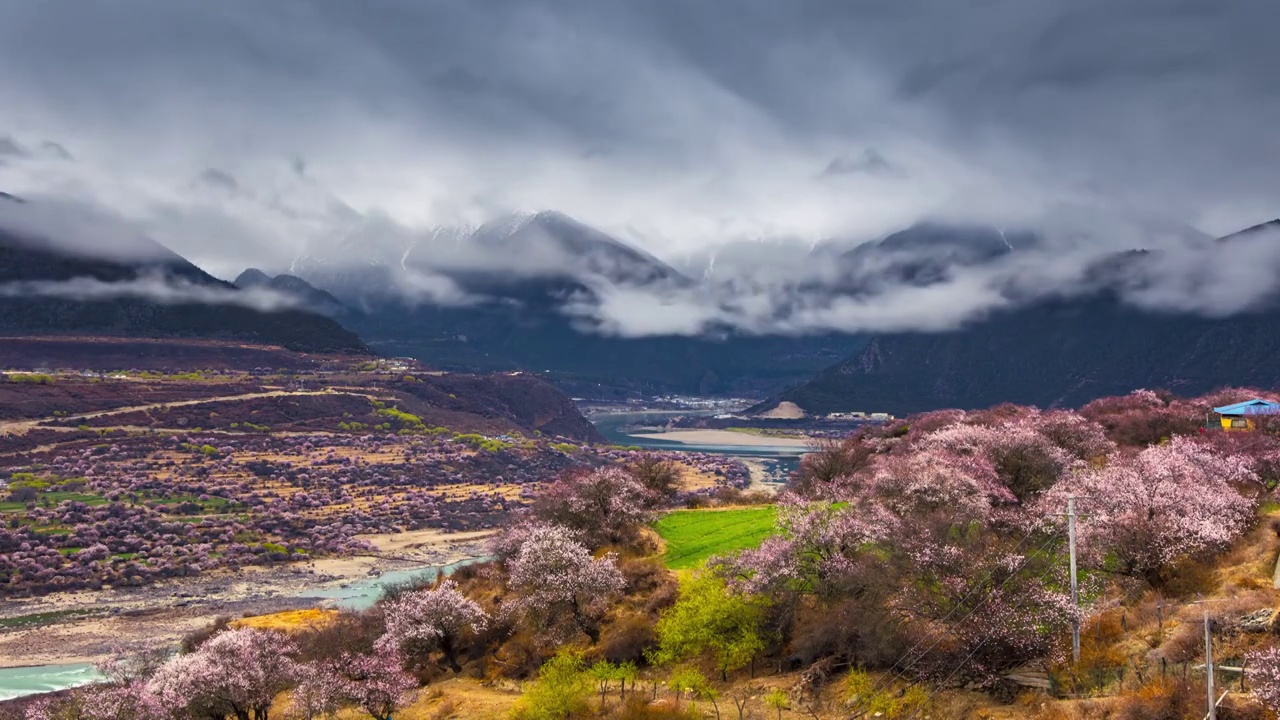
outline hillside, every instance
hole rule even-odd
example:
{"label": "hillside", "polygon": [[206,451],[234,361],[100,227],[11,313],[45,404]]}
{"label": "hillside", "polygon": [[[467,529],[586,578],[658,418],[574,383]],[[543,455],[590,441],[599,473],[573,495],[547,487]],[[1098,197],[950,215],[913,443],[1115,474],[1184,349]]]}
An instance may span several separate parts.
{"label": "hillside", "polygon": [[[763,411],[784,400],[794,402],[812,414],[840,411],[885,411],[899,414],[945,407],[976,408],[1007,401],[1044,407],[1075,407],[1102,396],[1120,394],[1142,387],[1166,388],[1182,394],[1197,394],[1230,384],[1273,388],[1280,384],[1280,367],[1270,360],[1280,351],[1280,310],[1273,305],[1225,318],[1145,311],[1122,302],[1117,291],[1108,287],[1083,297],[1052,300],[997,314],[955,332],[887,334],[871,339],[863,350],[822,371],[815,378],[758,406]],[[1147,261],[1146,253],[1127,253],[1099,269],[1099,277],[1122,278],[1124,269]],[[1219,240],[1225,245],[1240,233]],[[1243,232],[1254,233],[1266,225]]]}
{"label": "hillside", "polygon": [[[65,693],[53,707],[67,713],[97,696],[178,708],[187,717],[256,681],[260,707],[284,716],[314,698],[336,718],[356,717],[364,697],[378,691],[380,718],[644,718],[771,717],[993,720],[1140,720],[1201,718],[1211,698],[1221,719],[1272,719],[1280,705],[1280,656],[1275,571],[1279,437],[1270,433],[1200,432],[1204,413],[1219,403],[1267,393],[1237,389],[1192,399],[1141,392],[1098,400],[1075,413],[1005,405],[976,412],[936,411],[865,428],[804,458],[781,496],[743,492],[723,479],[700,491],[681,484],[675,458],[602,448],[417,429],[352,434],[348,420],[320,442],[297,436],[301,422],[259,428],[270,408],[247,395],[238,410],[208,398],[154,412],[168,421],[237,415],[239,425],[194,434],[112,433],[110,445],[67,428],[58,447],[37,451],[15,471],[0,546],[11,550],[1,621],[0,653],[70,653],[132,663],[140,649],[182,644],[179,656],[141,667],[139,675]],[[487,558],[381,588],[368,603],[335,607],[293,593],[312,568],[329,568],[346,581],[404,553],[449,553],[448,544]],[[386,374],[337,378],[327,392],[273,394],[269,400],[372,407],[403,425],[403,388],[418,380]],[[224,604],[228,575],[254,564],[250,594],[269,582],[271,602]],[[1056,511],[1073,500],[1084,507],[1072,525]],[[1204,680],[1205,649],[1213,653],[1215,691]],[[211,681],[185,667],[219,667]],[[9,717],[42,717],[21,703]],[[169,692],[171,677],[191,679]]]}
{"label": "hillside", "polygon": [[129,257],[95,256],[45,239],[0,229],[0,333],[15,335],[95,334],[134,337],[172,337],[233,339],[311,352],[370,352],[357,336],[329,318],[304,310],[285,307],[259,310],[240,298],[236,286],[218,280],[157,243],[131,249]]}

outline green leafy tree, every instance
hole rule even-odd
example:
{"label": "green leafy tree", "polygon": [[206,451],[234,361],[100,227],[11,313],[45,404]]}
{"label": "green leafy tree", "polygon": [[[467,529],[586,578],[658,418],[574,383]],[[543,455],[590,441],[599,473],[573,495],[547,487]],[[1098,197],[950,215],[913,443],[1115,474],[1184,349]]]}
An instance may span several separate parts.
{"label": "green leafy tree", "polygon": [[589,699],[593,692],[593,678],[585,668],[582,658],[574,653],[562,652],[546,662],[539,670],[537,679],[527,690],[513,714],[515,720],[567,720],[571,718],[587,716],[590,712]]}
{"label": "green leafy tree", "polygon": [[779,689],[773,689],[762,698],[766,705],[773,708],[777,711],[777,717],[781,720],[783,710],[788,709],[790,705],[789,700],[785,692]]}
{"label": "green leafy tree", "polygon": [[616,674],[619,681],[620,699],[625,701],[627,684],[631,685],[633,692],[638,678],[638,669],[635,663],[631,661],[626,661],[618,665],[616,669]]}
{"label": "green leafy tree", "polygon": [[695,688],[705,683],[705,679],[700,672],[689,666],[678,666],[671,673],[668,683],[675,696],[675,708],[679,708],[680,699],[685,692],[692,694]]}
{"label": "green leafy tree", "polygon": [[620,678],[619,668],[606,660],[602,660],[595,663],[589,668],[588,672],[596,684],[599,692],[601,711],[605,706],[607,693],[611,682]]}
{"label": "green leafy tree", "polygon": [[663,614],[656,626],[658,646],[648,657],[654,664],[667,664],[702,659],[712,661],[724,681],[729,672],[745,666],[765,647],[760,630],[768,602],[762,597],[740,593],[729,588],[724,579],[708,572],[703,572],[682,583],[678,602]]}
{"label": "green leafy tree", "polygon": [[692,700],[707,700],[711,702],[717,718],[720,717],[718,705],[719,692],[700,671],[690,666],[680,666],[673,670],[668,683],[676,695],[676,708],[679,709],[679,699],[682,694],[687,693]]}

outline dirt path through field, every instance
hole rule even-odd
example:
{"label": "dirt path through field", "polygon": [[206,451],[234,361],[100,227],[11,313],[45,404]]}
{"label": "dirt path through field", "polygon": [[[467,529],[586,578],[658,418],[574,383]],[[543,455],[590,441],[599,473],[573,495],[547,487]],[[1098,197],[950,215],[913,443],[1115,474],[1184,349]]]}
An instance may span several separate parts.
{"label": "dirt path through field", "polygon": [[[326,389],[317,391],[298,391],[280,390],[186,400],[154,403],[73,414],[70,418],[81,419],[90,419],[109,415],[149,411],[167,407],[178,407],[220,402],[288,396],[343,395],[367,397],[377,397],[372,393],[365,393]],[[69,419],[64,417],[47,417],[0,423],[0,435],[13,434],[22,434],[46,422]],[[46,426],[42,429],[65,430],[76,430],[73,427]]]}

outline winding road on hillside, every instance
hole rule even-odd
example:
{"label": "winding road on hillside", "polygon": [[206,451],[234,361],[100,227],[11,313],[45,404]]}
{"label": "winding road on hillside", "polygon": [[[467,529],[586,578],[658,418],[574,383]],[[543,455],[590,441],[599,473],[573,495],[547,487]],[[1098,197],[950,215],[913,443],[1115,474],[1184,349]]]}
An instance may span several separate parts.
{"label": "winding road on hillside", "polygon": [[146,412],[168,407],[190,406],[211,403],[289,396],[343,395],[376,398],[376,394],[326,389],[316,391],[304,391],[278,390],[185,400],[154,403],[73,414],[68,417],[48,417],[4,422],[0,422],[0,435],[19,435],[37,427],[50,430],[73,431],[78,428],[43,424],[56,421],[75,420],[86,420],[100,417],[135,412]]}

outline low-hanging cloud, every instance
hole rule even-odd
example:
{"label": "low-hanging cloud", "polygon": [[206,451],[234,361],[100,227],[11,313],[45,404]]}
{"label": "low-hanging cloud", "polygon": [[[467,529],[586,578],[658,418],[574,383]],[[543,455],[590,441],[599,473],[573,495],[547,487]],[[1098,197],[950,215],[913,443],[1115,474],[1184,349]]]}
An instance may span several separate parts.
{"label": "low-hanging cloud", "polygon": [[[777,267],[772,275],[760,270],[770,265],[753,265],[755,272],[717,274],[694,286],[655,285],[623,287],[598,282],[591,293],[578,294],[565,308],[587,330],[630,337],[660,334],[698,335],[730,328],[745,333],[794,335],[828,332],[950,331],[1000,312],[1047,300],[1111,293],[1122,303],[1149,311],[1224,317],[1273,305],[1280,294],[1280,227],[1279,223],[1224,240],[1186,233],[1129,236],[1138,252],[1117,253],[1095,238],[1075,234],[973,261],[937,263],[938,248],[899,250],[851,257],[818,252],[812,263]],[[904,278],[902,269],[917,271]]]}
{"label": "low-hanging cloud", "polygon": [[297,297],[268,288],[239,289],[225,286],[198,284],[185,279],[154,273],[127,280],[106,281],[91,277],[79,277],[63,280],[15,281],[0,283],[0,298],[47,298],[85,302],[98,302],[122,299],[141,299],[165,305],[195,304],[210,305],[240,306],[263,312],[274,312],[303,308],[303,304]]}
{"label": "low-hanging cloud", "polygon": [[[1280,49],[1269,30],[1280,9],[1265,0],[1126,0],[1068,3],[1052,0],[997,0],[958,7],[948,0],[913,0],[876,4],[818,0],[689,3],[676,0],[501,0],[491,3],[428,3],[394,0],[368,7],[324,0],[276,3],[145,0],[116,8],[18,2],[0,5],[0,138],[18,151],[0,156],[0,190],[40,200],[58,231],[96,252],[143,252],[130,238],[152,238],[225,279],[250,266],[332,281],[373,276],[411,302],[462,304],[484,301],[460,279],[479,272],[522,278],[567,273],[589,289],[566,299],[565,310],[594,332],[633,334],[947,329],[1038,297],[1088,292],[1096,264],[1130,248],[1153,251],[1122,285],[1124,299],[1140,307],[1218,316],[1250,309],[1273,294],[1274,256],[1262,240],[1219,249],[1206,239],[1275,217],[1280,158],[1272,120],[1280,111]],[[1036,232],[1043,244],[984,262],[948,266],[927,283],[901,281],[895,269],[934,259],[930,247],[874,256],[853,270],[837,260],[850,248],[922,220]],[[621,251],[587,255],[523,232],[514,246],[475,234],[500,218],[554,209],[658,258],[682,276],[630,277],[638,262]]]}

